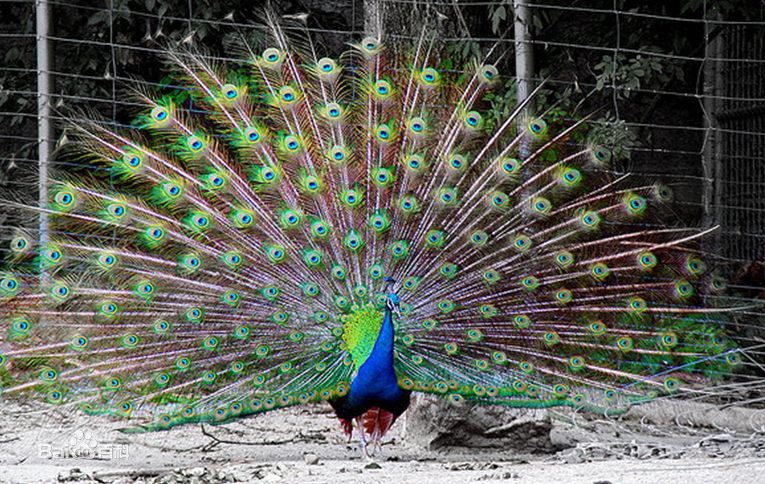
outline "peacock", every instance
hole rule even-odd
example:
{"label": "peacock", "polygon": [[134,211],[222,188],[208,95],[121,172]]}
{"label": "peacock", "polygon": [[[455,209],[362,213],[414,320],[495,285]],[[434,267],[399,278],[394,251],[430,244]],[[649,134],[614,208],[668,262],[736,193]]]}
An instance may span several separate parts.
{"label": "peacock", "polygon": [[83,116],[68,127],[69,148],[87,169],[61,170],[50,184],[47,206],[25,209],[48,220],[47,230],[18,229],[2,249],[7,264],[0,274],[0,382],[3,399],[31,399],[125,420],[130,430],[153,431],[193,422],[224,423],[269,410],[314,402],[329,402],[349,438],[357,427],[364,447],[379,440],[409,405],[412,391],[437,395],[454,405],[487,404],[534,408],[561,406],[600,412],[619,412],[639,403],[713,383],[739,365],[740,352],[728,336],[729,309],[715,304],[726,283],[705,262],[697,240],[707,232],[662,222],[672,191],[665,185],[613,174],[610,150],[586,141],[586,121],[531,115],[533,96],[497,119],[486,99],[500,79],[497,67],[485,61],[451,68],[425,36],[406,53],[387,48],[378,38],[366,38],[338,58],[323,57],[311,39],[297,43],[274,24],[265,49],[243,45],[234,54],[243,61],[219,61],[190,48],[166,51],[171,80],[154,89],[133,88],[136,119],[126,127]]}

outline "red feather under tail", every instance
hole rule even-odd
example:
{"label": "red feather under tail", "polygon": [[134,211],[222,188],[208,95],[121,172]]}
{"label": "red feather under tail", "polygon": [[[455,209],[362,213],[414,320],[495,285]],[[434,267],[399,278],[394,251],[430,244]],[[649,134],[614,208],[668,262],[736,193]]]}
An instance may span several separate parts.
{"label": "red feather under tail", "polygon": [[[398,416],[386,410],[376,407],[372,407],[363,415],[359,418],[363,423],[362,442],[364,432],[369,435],[370,440],[378,445],[383,437],[395,422]],[[353,421],[349,419],[340,419],[341,425],[343,431],[350,441],[353,433]]]}

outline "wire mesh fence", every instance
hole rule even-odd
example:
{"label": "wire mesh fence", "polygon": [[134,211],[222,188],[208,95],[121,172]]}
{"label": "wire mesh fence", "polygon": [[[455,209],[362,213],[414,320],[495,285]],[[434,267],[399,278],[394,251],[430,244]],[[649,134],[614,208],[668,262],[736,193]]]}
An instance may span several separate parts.
{"label": "wire mesh fence", "polygon": [[[673,2],[538,1],[526,2],[531,12],[530,23],[522,26],[532,47],[534,84],[544,83],[533,108],[559,118],[578,119],[591,114],[591,132],[597,141],[612,148],[615,172],[634,172],[649,180],[660,180],[673,188],[675,195],[672,217],[690,226],[720,226],[706,249],[722,262],[732,289],[748,297],[759,297],[765,282],[765,171],[765,34],[764,5],[752,1],[744,5],[712,0]],[[65,144],[67,119],[95,116],[115,125],[130,125],[137,106],[130,89],[155,89],[167,83],[161,49],[183,45],[220,60],[237,57],[236,43],[264,40],[263,8],[241,6],[239,2],[159,2],[154,0],[50,1],[51,36],[43,40],[37,35],[35,18],[37,2],[30,0],[0,1],[0,152],[0,196],[35,205],[37,197],[40,136],[38,132],[37,48],[42,40],[52,47],[54,143]],[[485,100],[499,119],[512,110],[516,102],[516,40],[512,1],[431,1],[399,0],[315,2],[282,2],[272,6],[289,31],[306,32],[332,57],[377,29],[398,48],[406,48],[424,34],[438,44],[444,58],[454,58],[453,66],[487,58],[501,69],[503,86]],[[0,213],[3,236],[29,221],[9,210]],[[63,163],[57,169],[78,168]]]}
{"label": "wire mesh fence", "polygon": [[731,258],[761,260],[765,257],[765,219],[762,214],[765,209],[765,114],[765,82],[765,45],[756,25],[736,25],[726,29],[721,38],[722,75],[718,85],[719,101],[714,114],[718,122],[720,145],[712,157],[720,169],[717,173],[718,194],[716,219],[724,226],[724,238],[721,244],[723,252]]}
{"label": "wire mesh fence", "polygon": [[[664,181],[675,189],[678,214],[685,224],[721,225],[713,251],[740,264],[763,257],[763,203],[759,193],[765,178],[761,164],[764,143],[762,129],[764,51],[762,5],[732,6],[711,0],[702,2],[679,2],[670,8],[649,2],[528,2],[532,23],[526,26],[533,49],[536,81],[548,81],[538,98],[538,109],[554,105],[559,116],[581,116],[594,112],[595,133],[614,148],[618,170],[632,171]],[[242,9],[234,2],[209,5],[204,3],[113,0],[106,2],[51,2],[53,101],[57,140],[66,134],[63,118],[94,112],[116,123],[128,123],[133,112],[128,87],[139,81],[150,88],[163,80],[162,47],[176,44],[200,46],[215,56],[231,56],[230,46],[242,37],[251,41],[263,36],[263,10],[257,7]],[[350,42],[358,41],[369,28],[369,9],[377,7],[383,32],[390,40],[412,44],[427,23],[447,55],[463,61],[489,54],[500,67],[510,93],[499,92],[491,101],[499,117],[514,106],[514,45],[512,4],[505,1],[466,2],[383,0],[299,3],[285,2],[277,6],[277,14],[308,30],[320,45],[336,55]],[[38,134],[35,1],[0,1],[0,43],[5,56],[0,72],[0,181],[6,190],[28,199],[39,182],[36,177]]]}

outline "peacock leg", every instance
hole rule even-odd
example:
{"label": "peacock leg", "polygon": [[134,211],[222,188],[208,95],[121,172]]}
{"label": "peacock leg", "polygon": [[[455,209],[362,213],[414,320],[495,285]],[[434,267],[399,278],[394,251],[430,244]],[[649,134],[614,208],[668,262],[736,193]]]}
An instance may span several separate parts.
{"label": "peacock leg", "polygon": [[362,452],[366,460],[371,460],[374,455],[374,447],[371,453],[369,451],[369,442],[365,434],[365,415],[361,415],[355,419],[360,436],[360,444]]}

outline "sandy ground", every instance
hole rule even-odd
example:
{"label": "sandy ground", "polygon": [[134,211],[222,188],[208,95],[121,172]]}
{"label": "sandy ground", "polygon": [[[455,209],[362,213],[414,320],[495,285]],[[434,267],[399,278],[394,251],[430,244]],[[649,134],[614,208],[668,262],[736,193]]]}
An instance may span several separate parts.
{"label": "sandy ground", "polygon": [[662,483],[765,483],[765,412],[716,413],[712,424],[702,427],[685,418],[659,424],[650,414],[667,410],[659,407],[641,415],[616,420],[584,419],[551,413],[533,414],[546,422],[553,449],[546,453],[527,453],[496,448],[472,449],[453,447],[433,450],[423,447],[424,436],[413,437],[412,422],[400,421],[395,425],[373,461],[362,459],[357,442],[347,442],[326,406],[284,409],[219,427],[192,425],[157,433],[125,434],[118,431],[119,424],[72,413],[28,411],[19,406],[4,404],[0,408],[0,483],[52,483],[57,482],[135,484],[208,484],[234,482],[323,483],[455,483],[485,481],[505,481],[514,483],[599,484]]}

